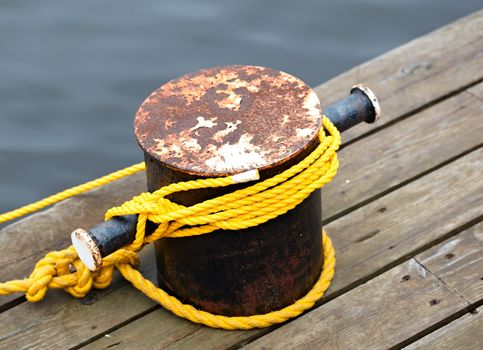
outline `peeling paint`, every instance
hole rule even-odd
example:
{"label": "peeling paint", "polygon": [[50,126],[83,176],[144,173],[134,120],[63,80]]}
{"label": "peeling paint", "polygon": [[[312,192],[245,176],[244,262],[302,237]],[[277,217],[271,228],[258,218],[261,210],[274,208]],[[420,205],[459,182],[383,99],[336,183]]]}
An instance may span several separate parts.
{"label": "peeling paint", "polygon": [[197,129],[206,127],[207,128],[212,128],[218,124],[214,122],[217,118],[213,118],[208,120],[206,119],[202,116],[197,116],[196,119],[198,123],[193,127],[189,130],[192,131],[197,130]]}
{"label": "peeling paint", "polygon": [[322,114],[318,97],[312,89],[299,79],[288,74],[268,68],[252,66],[228,66],[201,70],[170,81],[152,93],[143,103],[136,114],[135,123],[135,134],[140,145],[150,156],[171,167],[195,174],[210,176],[236,173],[248,170],[255,166],[261,170],[285,161],[301,152],[316,136],[321,124]]}
{"label": "peeling paint", "polygon": [[308,137],[312,134],[312,130],[310,129],[301,129],[297,128],[296,131],[298,137],[304,138]]}
{"label": "peeling paint", "polygon": [[240,138],[238,142],[234,144],[224,144],[213,153],[213,157],[206,160],[206,164],[208,167],[217,171],[223,171],[227,168],[231,168],[235,169],[238,168],[255,169],[266,163],[264,156],[264,152],[258,147],[252,144],[253,136],[244,134]]}
{"label": "peeling paint", "polygon": [[241,123],[240,119],[235,122],[225,122],[226,126],[227,126],[226,129],[218,131],[217,133],[213,135],[213,139],[216,141],[221,142],[225,136],[235,131],[237,128]]}

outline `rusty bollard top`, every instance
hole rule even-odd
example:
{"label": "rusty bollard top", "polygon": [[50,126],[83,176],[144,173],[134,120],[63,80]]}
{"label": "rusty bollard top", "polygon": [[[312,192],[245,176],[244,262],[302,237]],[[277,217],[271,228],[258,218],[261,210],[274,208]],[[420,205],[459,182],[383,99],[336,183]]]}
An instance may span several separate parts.
{"label": "rusty bollard top", "polygon": [[286,73],[263,67],[234,65],[201,70],[170,81],[153,92],[143,103],[136,114],[134,126],[137,139],[144,151],[168,167],[194,175],[205,176],[217,176],[237,173],[256,168],[260,170],[275,166],[295,156],[304,150],[316,136],[321,123],[322,114],[318,97],[312,89],[299,79]]}

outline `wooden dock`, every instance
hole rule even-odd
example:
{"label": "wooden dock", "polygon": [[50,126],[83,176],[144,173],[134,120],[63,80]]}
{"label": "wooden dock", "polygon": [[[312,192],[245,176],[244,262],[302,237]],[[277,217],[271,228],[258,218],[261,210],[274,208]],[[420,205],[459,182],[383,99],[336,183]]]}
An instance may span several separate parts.
{"label": "wooden dock", "polygon": [[[268,329],[248,331],[229,331],[215,330],[178,318],[154,303],[119,277],[109,289],[91,292],[85,299],[75,299],[61,291],[49,291],[45,300],[37,304],[28,303],[18,295],[0,298],[0,349],[232,349],[383,349],[388,348],[479,349],[483,347],[483,89],[483,10],[457,21],[357,67],[316,88],[323,104],[327,105],[344,96],[350,86],[361,81],[376,92],[383,108],[382,118],[375,126],[359,125],[344,134],[340,157],[341,167],[337,178],[323,190],[325,227],[335,243],[337,262],[335,279],[319,306],[302,316],[286,324]],[[49,209],[6,227],[0,231],[0,281],[27,276],[37,260],[49,251],[69,245],[69,232],[78,227],[88,227],[102,220],[105,210],[145,190],[144,174],[139,174],[65,201]],[[155,267],[152,246],[142,250],[142,272],[155,281]]]}

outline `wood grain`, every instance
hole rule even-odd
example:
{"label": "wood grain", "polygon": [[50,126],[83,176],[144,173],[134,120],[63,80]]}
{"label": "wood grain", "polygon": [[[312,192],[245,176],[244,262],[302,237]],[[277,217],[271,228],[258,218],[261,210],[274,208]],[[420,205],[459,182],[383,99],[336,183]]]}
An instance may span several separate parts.
{"label": "wood grain", "polygon": [[425,349],[426,350],[453,350],[457,349],[474,350],[481,350],[483,342],[483,306],[471,313],[469,313],[440,329],[428,335],[405,348],[407,350]]}
{"label": "wood grain", "polygon": [[[23,303],[0,314],[0,348],[35,349],[65,349],[79,344],[84,340],[106,332],[120,322],[128,320],[153,308],[156,303],[145,297],[139,299],[139,292],[130,286],[123,280],[117,277],[115,282],[110,288],[100,291],[93,291],[86,297],[82,299],[76,299],[60,291],[50,291],[45,299],[40,303]],[[154,279],[154,267],[151,259],[143,259],[141,269],[148,278]],[[144,252],[142,258],[153,255],[152,247]]]}
{"label": "wood grain", "polygon": [[[377,273],[381,269],[408,255],[435,240],[443,237],[449,232],[483,215],[483,206],[474,204],[483,201],[483,183],[479,180],[483,165],[483,149],[479,149],[462,158],[423,177],[414,182],[367,205],[329,224],[326,229],[332,237],[336,250],[337,264],[335,277],[328,292],[328,296],[348,288],[357,281]],[[224,349],[244,342],[251,338],[264,334],[265,330],[259,330],[247,332],[227,332],[203,327],[169,345],[168,349]],[[113,348],[129,348],[136,345],[130,342],[131,336],[146,322],[142,317],[112,333],[110,339],[102,339],[91,344],[90,348],[95,349],[117,344]],[[155,317],[150,320],[150,327],[154,329],[163,327],[164,319]],[[164,340],[152,333],[153,342]],[[431,207],[426,209],[426,203],[431,203]]]}
{"label": "wood grain", "polygon": [[[374,126],[382,126],[435,101],[481,80],[483,76],[483,14],[481,10],[426,35],[412,41],[350,70],[315,88],[323,107],[347,95],[347,87],[359,83],[363,83],[372,89],[379,98],[383,112],[381,120],[377,122]],[[373,130],[374,125],[360,124],[347,132],[345,136],[346,142]]]}
{"label": "wood grain", "polygon": [[[440,278],[453,290],[466,299],[469,303],[475,303],[483,299],[483,223],[479,223],[466,231],[457,235],[452,239],[448,240],[417,256],[417,260],[429,270]],[[478,205],[483,206],[482,201]]]}
{"label": "wood grain", "polygon": [[375,201],[328,225],[327,229],[329,233],[334,232],[333,236],[338,252],[344,252],[344,256],[338,253],[337,272],[333,283],[334,287],[342,287],[354,279],[354,275],[364,275],[372,273],[375,269],[383,267],[399,256],[401,257],[442,237],[447,233],[471,221],[480,219],[483,214],[483,183],[480,179],[483,168],[483,149],[481,148]]}
{"label": "wood grain", "polygon": [[[306,349],[324,346],[335,349],[382,348],[392,347],[404,342],[415,335],[450,316],[452,314],[439,314],[430,308],[424,306],[422,300],[428,300],[429,306],[435,306],[447,301],[431,293],[426,292],[412,285],[414,278],[429,279],[452,293],[453,296],[465,301],[466,307],[483,299],[483,282],[481,278],[483,271],[483,223],[479,223],[417,256],[398,268],[404,269],[405,264],[414,271],[397,275],[400,283],[392,283],[385,289],[386,284],[376,282],[384,277],[387,273],[328,303],[250,344],[246,349],[273,348],[286,344],[289,348]],[[329,331],[330,327],[337,330],[336,334],[355,335],[354,337],[333,337]],[[411,300],[404,297],[408,286],[412,289]],[[463,309],[460,304],[453,309],[453,315]],[[428,318],[432,318],[431,322],[422,325]],[[365,299],[371,301],[365,304],[361,301]],[[363,331],[368,329],[375,330],[369,333]]]}
{"label": "wood grain", "polygon": [[465,307],[467,302],[446,286],[412,258],[410,261],[396,267],[353,290],[288,324],[249,344],[242,349],[276,349],[280,348],[293,349],[386,349],[397,344],[411,336]]}
{"label": "wood grain", "polygon": [[[324,219],[330,218],[352,207],[439,165],[456,156],[483,143],[483,102],[468,92],[463,92],[459,94],[379,132],[371,137],[363,139],[342,149],[339,153],[341,164],[338,174],[333,181],[323,188],[323,213]],[[479,83],[478,87],[483,87],[483,83]]]}
{"label": "wood grain", "polygon": [[[174,317],[166,310],[160,309],[147,315],[142,318],[142,322],[133,322],[129,333],[120,339],[118,332],[115,331],[101,338],[97,341],[89,344],[82,349],[103,349],[108,348],[121,349],[161,349],[168,345],[186,337],[192,334],[202,327],[184,319]],[[158,321],[162,319],[162,324]]]}

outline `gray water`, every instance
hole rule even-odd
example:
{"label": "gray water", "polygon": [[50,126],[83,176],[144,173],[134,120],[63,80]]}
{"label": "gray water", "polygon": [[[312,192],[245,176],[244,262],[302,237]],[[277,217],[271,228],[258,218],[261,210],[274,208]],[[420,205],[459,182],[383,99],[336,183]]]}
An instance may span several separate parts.
{"label": "gray water", "polygon": [[317,85],[363,62],[480,8],[481,0],[424,0],[280,1],[245,0],[227,1],[180,0],[160,1],[80,0],[76,1],[56,0],[1,0],[0,5],[0,212],[25,204],[66,188],[142,160],[142,154],[133,137],[132,120],[137,107],[151,91],[172,78],[203,67],[231,64],[250,64],[268,66],[291,73],[312,85]]}

